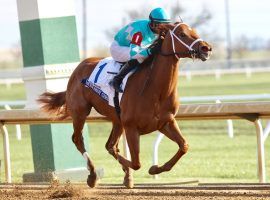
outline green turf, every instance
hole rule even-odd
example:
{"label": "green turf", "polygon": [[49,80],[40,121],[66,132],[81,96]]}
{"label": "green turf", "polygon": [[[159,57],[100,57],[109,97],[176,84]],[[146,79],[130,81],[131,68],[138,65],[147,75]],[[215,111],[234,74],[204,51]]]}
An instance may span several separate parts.
{"label": "green turf", "polygon": [[[234,122],[235,137],[231,139],[227,136],[226,129],[226,121],[199,121],[193,122],[189,121],[181,122],[180,126],[190,146],[189,151],[171,171],[160,175],[156,182],[162,182],[190,180],[211,181],[234,181],[257,182],[257,164],[256,139],[255,130],[252,124],[246,121],[238,120]],[[105,176],[102,181],[104,183],[121,183],[123,177],[123,173],[119,164],[107,152],[104,147],[109,134],[110,126],[108,123],[104,124],[92,124],[91,122],[90,127],[91,149],[90,154],[96,166],[104,168],[105,172]],[[23,138],[20,142],[16,138],[13,126],[8,126],[10,133],[11,154],[12,162],[12,176],[14,181],[21,182],[23,173],[33,171],[30,136],[28,126],[23,126]],[[153,182],[155,181],[147,172],[152,163],[152,149],[154,140],[157,134],[152,134],[141,137],[141,153],[140,153],[142,168],[134,174],[136,182]],[[177,150],[177,146],[165,137],[160,146],[159,153],[159,163],[161,164],[167,161]],[[266,158],[270,149],[270,145],[266,142]],[[270,159],[267,159],[267,170],[270,166]],[[4,174],[2,165],[1,174]]]}
{"label": "green turf", "polygon": [[[152,134],[141,137],[141,153],[140,153],[142,168],[134,173],[136,182],[153,182],[151,181],[163,182],[189,180],[197,179],[201,181],[236,182],[242,181],[247,182],[258,181],[257,176],[256,138],[254,126],[249,122],[242,120],[234,121],[234,128],[235,136],[232,140],[227,136],[226,121],[187,121],[179,122],[182,130],[190,146],[189,152],[181,160],[171,171],[160,175],[158,180],[154,180],[147,172],[152,163],[152,152],[153,142],[156,134]],[[247,94],[270,93],[270,84],[269,73],[261,73],[259,74],[253,74],[252,77],[247,79],[244,74],[240,75],[229,75],[221,76],[221,80],[217,80],[212,76],[199,76],[193,77],[191,81],[186,80],[185,77],[181,77],[179,83],[179,95],[186,96],[240,94]],[[106,124],[90,124],[90,142],[91,150],[90,154],[94,162],[97,167],[103,167],[105,171],[105,176],[102,181],[104,183],[122,183],[123,173],[119,165],[106,151],[104,147],[110,131],[110,126],[107,122]],[[15,137],[15,130],[14,126],[7,126],[10,133],[10,140],[12,164],[12,177],[14,181],[19,182],[22,180],[22,174],[26,172],[32,172],[33,168],[30,137],[28,126],[23,126],[23,140],[17,141]],[[0,100],[21,100],[25,99],[25,92],[22,85],[14,85],[10,91],[4,85],[0,85]],[[159,163],[163,163],[169,159],[177,150],[177,146],[167,139],[164,139],[161,144],[159,152]],[[267,169],[269,172],[270,162],[269,156],[270,144],[267,139],[266,144],[266,155]],[[0,158],[2,160],[1,173],[1,180],[4,181],[4,175],[3,154],[1,149]],[[0,137],[0,145],[2,146],[2,137]]]}
{"label": "green turf", "polygon": [[0,101],[9,101],[22,100],[26,99],[25,88],[23,84],[13,84],[9,90],[8,86],[7,88],[6,85],[0,84]]}

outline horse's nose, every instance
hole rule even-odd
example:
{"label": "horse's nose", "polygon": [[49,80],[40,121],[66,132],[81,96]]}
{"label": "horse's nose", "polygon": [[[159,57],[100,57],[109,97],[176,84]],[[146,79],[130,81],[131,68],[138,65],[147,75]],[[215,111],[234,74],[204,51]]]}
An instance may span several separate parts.
{"label": "horse's nose", "polygon": [[213,50],[212,49],[212,48],[208,46],[204,45],[199,47],[201,48],[200,49],[199,48],[200,52],[206,53]]}

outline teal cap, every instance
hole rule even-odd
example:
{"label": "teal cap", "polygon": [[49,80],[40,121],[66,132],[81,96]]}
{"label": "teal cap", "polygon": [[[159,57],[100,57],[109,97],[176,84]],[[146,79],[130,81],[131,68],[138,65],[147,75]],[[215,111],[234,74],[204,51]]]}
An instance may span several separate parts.
{"label": "teal cap", "polygon": [[154,22],[161,23],[170,23],[171,21],[169,14],[163,9],[161,8],[156,8],[154,9],[150,12],[149,19]]}

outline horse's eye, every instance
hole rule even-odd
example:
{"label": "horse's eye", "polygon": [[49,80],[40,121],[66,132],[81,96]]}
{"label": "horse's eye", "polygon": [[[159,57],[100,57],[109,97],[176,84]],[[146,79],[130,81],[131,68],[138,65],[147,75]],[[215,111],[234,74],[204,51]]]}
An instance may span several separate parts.
{"label": "horse's eye", "polygon": [[187,35],[185,33],[181,32],[180,35],[180,37],[185,37]]}

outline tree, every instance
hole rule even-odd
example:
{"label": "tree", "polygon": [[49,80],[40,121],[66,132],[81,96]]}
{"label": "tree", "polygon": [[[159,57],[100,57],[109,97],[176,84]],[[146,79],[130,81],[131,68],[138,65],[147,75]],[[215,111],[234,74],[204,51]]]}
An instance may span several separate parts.
{"label": "tree", "polygon": [[236,56],[239,58],[243,58],[245,54],[245,53],[249,48],[249,40],[247,36],[243,35],[242,35],[235,40],[237,41],[233,46],[233,51],[234,51]]}
{"label": "tree", "polygon": [[[126,14],[126,17],[123,18],[121,27],[115,27],[111,28],[105,32],[107,38],[111,41],[118,30],[128,23],[135,20],[135,19],[148,18],[148,14],[149,14],[151,10],[150,6],[144,5],[139,7],[142,9],[132,10],[128,10]],[[211,20],[212,16],[211,12],[207,9],[203,8],[201,12],[197,15],[195,16],[191,16],[183,20],[185,21],[192,27],[196,28],[200,27],[202,31],[200,31],[200,35],[208,35],[208,32],[202,28],[203,26],[207,25],[210,20]],[[171,7],[166,10],[170,10],[172,20],[175,21],[180,21],[182,16],[186,15],[185,14],[185,10],[181,5],[179,0],[176,0],[176,3]]]}

